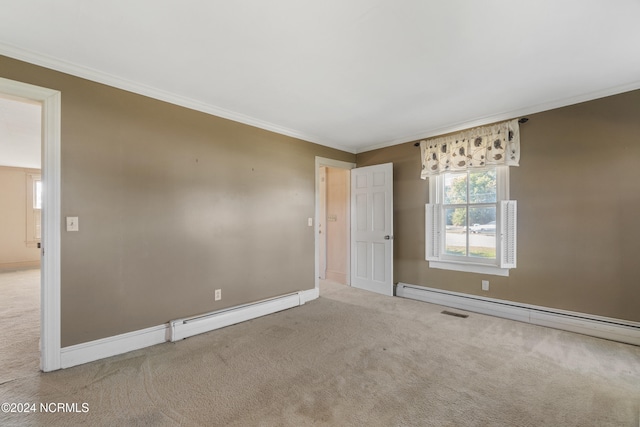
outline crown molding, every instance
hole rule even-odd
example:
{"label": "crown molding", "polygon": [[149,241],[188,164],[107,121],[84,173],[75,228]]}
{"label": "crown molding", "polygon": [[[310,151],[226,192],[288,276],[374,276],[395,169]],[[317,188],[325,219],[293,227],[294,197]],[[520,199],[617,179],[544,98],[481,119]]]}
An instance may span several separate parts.
{"label": "crown molding", "polygon": [[334,141],[327,141],[320,137],[302,132],[200,101],[126,79],[88,67],[82,66],[5,43],[0,43],[0,54],[12,58],[134,93],[190,109],[283,135],[346,152],[356,154],[423,139],[523,116],[563,107],[634,90],[640,89],[640,81],[637,81],[571,97],[559,99],[514,110],[455,123],[437,128],[427,129],[419,133],[408,135],[385,142],[358,148],[348,147]]}
{"label": "crown molding", "polygon": [[626,84],[612,87],[597,91],[525,107],[515,110],[478,118],[433,129],[426,130],[420,133],[410,135],[390,141],[361,148],[356,151],[356,154],[423,139],[472,128],[528,115],[538,113],[614,95],[635,90],[640,89],[640,80]]}
{"label": "crown molding", "polygon": [[295,130],[240,113],[157,88],[139,83],[88,67],[83,66],[8,44],[0,42],[0,54],[15,59],[61,72],[144,96],[237,122],[279,134],[351,153],[356,152],[353,148],[349,148],[332,141],[327,141],[320,137]]}

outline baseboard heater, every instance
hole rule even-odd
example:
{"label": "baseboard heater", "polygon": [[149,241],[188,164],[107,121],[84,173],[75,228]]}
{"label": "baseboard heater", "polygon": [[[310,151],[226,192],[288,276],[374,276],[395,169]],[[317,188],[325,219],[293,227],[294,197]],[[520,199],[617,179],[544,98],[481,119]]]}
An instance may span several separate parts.
{"label": "baseboard heater", "polygon": [[518,303],[437,289],[403,283],[398,283],[396,290],[397,296],[488,315],[574,332],[640,346],[640,323],[544,307]]}
{"label": "baseboard heater", "polygon": [[169,340],[173,342],[177,341],[196,335],[256,318],[298,306],[305,303],[305,297],[302,291],[290,294],[284,295],[253,303],[238,306],[184,319],[179,319],[171,321],[169,326]]}

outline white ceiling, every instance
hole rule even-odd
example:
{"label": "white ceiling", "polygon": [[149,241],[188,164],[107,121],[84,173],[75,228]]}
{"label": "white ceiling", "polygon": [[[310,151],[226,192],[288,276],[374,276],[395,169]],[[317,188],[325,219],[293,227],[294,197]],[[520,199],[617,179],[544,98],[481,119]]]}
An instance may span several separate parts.
{"label": "white ceiling", "polygon": [[640,88],[640,0],[447,0],[270,0],[135,0],[90,1],[80,0],[0,0],[3,19],[0,28],[0,53],[274,131],[353,152],[362,151],[540,111],[624,91]]}

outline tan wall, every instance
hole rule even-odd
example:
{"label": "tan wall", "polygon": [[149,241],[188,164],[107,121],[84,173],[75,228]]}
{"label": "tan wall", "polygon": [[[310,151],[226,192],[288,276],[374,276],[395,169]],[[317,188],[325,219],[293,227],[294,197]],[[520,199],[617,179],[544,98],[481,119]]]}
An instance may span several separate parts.
{"label": "tan wall", "polygon": [[349,174],[348,170],[333,168],[327,168],[326,178],[327,198],[327,216],[326,220],[327,238],[327,257],[326,278],[343,284],[347,284],[348,262],[348,253],[347,251],[349,242],[348,237],[348,227],[350,222],[348,206],[349,201],[348,196]]}
{"label": "tan wall", "polygon": [[0,166],[0,269],[31,267],[39,267],[40,252],[36,246],[27,247],[27,174],[39,174],[40,170]]}
{"label": "tan wall", "polygon": [[[79,216],[79,232],[62,232],[61,252],[62,346],[67,346],[165,323],[171,320],[314,287],[314,231],[306,222],[315,213],[315,156],[354,162],[353,155],[201,113],[0,56],[0,76],[62,91],[62,216]],[[222,301],[214,302],[214,289],[222,289]]]}
{"label": "tan wall", "polygon": [[[640,90],[628,93],[532,115],[529,122],[521,126],[521,166],[510,171],[511,198],[518,201],[518,266],[507,278],[503,277],[429,269],[424,257],[424,205],[428,200],[428,181],[419,180],[420,168],[419,149],[409,143],[356,155],[358,167],[389,162],[394,162],[394,255],[395,281],[490,297],[635,321],[640,321],[640,157]],[[481,279],[490,279],[490,292],[481,291]]]}

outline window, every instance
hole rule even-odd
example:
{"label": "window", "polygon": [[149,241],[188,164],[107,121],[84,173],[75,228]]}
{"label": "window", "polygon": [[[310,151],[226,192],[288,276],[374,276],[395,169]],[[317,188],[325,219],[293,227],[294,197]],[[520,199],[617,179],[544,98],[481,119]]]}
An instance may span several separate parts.
{"label": "window", "polygon": [[33,208],[36,209],[42,209],[42,182],[40,178],[38,177],[39,178],[35,178],[33,183],[34,187]]}
{"label": "window", "polygon": [[26,218],[27,227],[26,228],[26,243],[27,247],[37,247],[41,240],[42,194],[42,185],[41,176],[36,174],[27,174],[27,195]]}
{"label": "window", "polygon": [[431,262],[429,267],[507,276],[510,268],[515,268],[516,222],[516,201],[509,201],[509,169],[505,166],[496,166],[486,168],[442,173],[436,176],[430,176],[430,203],[426,207],[426,259]]}

